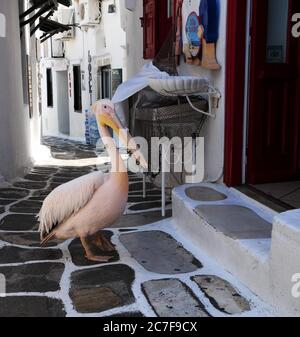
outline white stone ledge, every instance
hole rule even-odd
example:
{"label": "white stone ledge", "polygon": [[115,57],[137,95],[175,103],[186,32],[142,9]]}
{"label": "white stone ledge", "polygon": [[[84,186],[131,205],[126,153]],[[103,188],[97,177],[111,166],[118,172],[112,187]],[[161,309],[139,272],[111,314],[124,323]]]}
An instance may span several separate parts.
{"label": "white stone ledge", "polygon": [[[293,297],[292,290],[295,285],[292,281],[294,274],[300,274],[300,210],[291,211],[279,215],[259,206],[256,201],[241,198],[230,190],[223,186],[208,184],[200,184],[199,186],[212,188],[228,196],[226,200],[215,202],[204,202],[194,201],[186,196],[185,189],[191,185],[181,186],[173,190],[173,215],[176,228],[189,240],[204,250],[219,263],[239,279],[266,302],[272,305],[279,315],[294,316],[300,317],[300,298]],[[242,205],[251,209],[266,220],[273,223],[272,238],[263,240],[234,240],[217,231],[204,220],[195,213],[195,207],[202,205]]]}

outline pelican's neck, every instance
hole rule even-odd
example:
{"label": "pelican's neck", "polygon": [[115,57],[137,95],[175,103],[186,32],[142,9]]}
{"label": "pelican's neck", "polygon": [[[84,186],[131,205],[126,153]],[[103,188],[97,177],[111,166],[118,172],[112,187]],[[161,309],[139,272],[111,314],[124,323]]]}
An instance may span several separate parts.
{"label": "pelican's neck", "polygon": [[106,127],[102,126],[99,126],[99,130],[101,135],[102,140],[105,146],[111,160],[112,170],[111,169],[111,174],[121,175],[124,176],[128,176],[128,172],[120,153],[119,149],[117,148],[115,140],[112,137],[109,131]]}

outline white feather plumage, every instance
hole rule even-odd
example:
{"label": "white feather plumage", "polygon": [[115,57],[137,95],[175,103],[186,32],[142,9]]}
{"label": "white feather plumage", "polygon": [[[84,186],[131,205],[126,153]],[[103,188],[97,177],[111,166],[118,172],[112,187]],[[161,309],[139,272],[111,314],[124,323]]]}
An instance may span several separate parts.
{"label": "white feather plumage", "polygon": [[61,224],[73,215],[79,212],[92,198],[96,190],[98,190],[104,183],[107,175],[100,172],[96,172],[89,174],[71,181],[58,187],[50,193],[45,200],[38,216],[40,224],[39,229],[42,238],[45,234],[49,234],[53,230],[55,226]]}

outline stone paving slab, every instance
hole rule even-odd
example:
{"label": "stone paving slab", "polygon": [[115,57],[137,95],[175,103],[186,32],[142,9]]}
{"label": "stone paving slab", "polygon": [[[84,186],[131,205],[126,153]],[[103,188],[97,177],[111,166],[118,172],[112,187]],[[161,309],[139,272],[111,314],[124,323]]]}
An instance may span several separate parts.
{"label": "stone paving slab", "polygon": [[82,166],[78,167],[70,166],[64,166],[60,168],[58,174],[63,173],[80,173],[89,172],[95,168],[95,166]]}
{"label": "stone paving slab", "polygon": [[[143,191],[143,184],[141,183],[134,183],[130,184],[129,188],[129,192],[132,192]],[[156,187],[151,183],[146,183],[146,189],[149,190],[153,189]]]}
{"label": "stone paving slab", "polygon": [[53,158],[63,160],[71,160],[84,159],[97,158],[97,155],[94,153],[96,152],[78,151],[79,150],[72,151],[72,149],[66,148],[64,150],[56,149],[52,148],[51,153]]}
{"label": "stone paving slab", "polygon": [[[148,203],[139,203],[129,207],[128,209],[131,211],[148,211],[148,210],[161,208],[161,202],[150,202]],[[170,202],[166,202],[166,206],[168,206],[172,203]]]}
{"label": "stone paving slab", "polygon": [[30,181],[40,182],[44,182],[47,181],[49,177],[50,176],[46,175],[35,174],[32,173],[27,175],[23,178]]}
{"label": "stone paving slab", "polygon": [[51,191],[52,191],[61,185],[63,184],[61,183],[50,183],[48,187]]}
{"label": "stone paving slab", "polygon": [[171,317],[180,317],[184,318],[191,317],[199,317],[203,318],[209,316],[204,306],[197,298],[187,286],[177,279],[167,279],[163,280],[157,280],[145,282],[142,286],[142,289],[145,295],[156,314],[160,317],[168,318]]}
{"label": "stone paving slab", "polygon": [[[0,240],[15,245],[40,248],[40,234],[37,232],[20,232],[16,233],[12,232],[0,232]],[[46,248],[53,247],[57,246],[61,242],[57,240],[55,240],[48,242],[45,246]]]}
{"label": "stone paving slab", "polygon": [[33,197],[44,199],[53,191],[48,189],[46,190],[40,190],[34,191],[32,195],[33,195]]}
{"label": "stone paving slab", "polygon": [[0,230],[11,231],[31,231],[36,230],[38,229],[38,225],[37,220],[35,215],[14,214],[13,214],[5,216],[3,219],[0,220]]}
{"label": "stone paving slab", "polygon": [[44,293],[49,292],[56,291],[60,290],[60,282],[62,274],[64,270],[64,263],[51,263],[46,262],[42,263],[38,263],[26,264],[18,266],[0,267],[0,274],[4,275],[6,279],[6,293],[31,292],[37,292]]}
{"label": "stone paving slab", "polygon": [[28,201],[38,201],[43,202],[46,197],[47,196],[44,196],[40,195],[42,196],[38,196],[30,197],[29,196]]}
{"label": "stone paving slab", "polygon": [[[147,190],[147,191],[146,195],[149,196],[160,196],[161,198],[161,191],[158,189],[153,189],[151,190]],[[138,190],[135,190],[129,191],[129,195],[130,197],[133,196],[142,196],[143,194],[143,190],[142,188]]]}
{"label": "stone paving slab", "polygon": [[0,265],[5,264],[10,264],[28,262],[33,261],[52,260],[56,260],[61,259],[63,255],[62,252],[63,251],[51,249],[25,249],[17,247],[6,246],[0,249]]}
{"label": "stone paving slab", "polygon": [[0,199],[0,206],[5,206],[10,204],[16,202],[16,200],[4,199]]}
{"label": "stone paving slab", "polygon": [[172,212],[173,211],[169,210],[166,212],[166,216],[167,217],[163,218],[160,211],[144,212],[145,213],[124,215],[111,227],[113,228],[134,227],[139,227],[153,223],[157,222],[164,219],[170,218],[172,216]]}
{"label": "stone paving slab", "polygon": [[129,203],[133,203],[148,202],[161,202],[161,196],[148,196],[145,198],[142,197],[144,196],[129,196],[128,201]]}
{"label": "stone paving slab", "polygon": [[8,296],[4,298],[0,298],[0,317],[12,318],[17,317],[32,317],[39,318],[43,317],[46,318],[65,317],[66,315],[63,302],[60,300],[46,297],[30,296]]}
{"label": "stone paving slab", "polygon": [[264,239],[271,238],[272,234],[272,224],[266,221],[260,217],[254,212],[251,209],[244,207],[232,205],[222,205],[218,206],[198,206],[196,209],[196,213],[218,231],[222,232],[225,235],[234,239]]}
{"label": "stone paving slab", "polygon": [[51,180],[52,183],[55,184],[63,184],[71,181],[79,177],[81,177],[79,174],[76,178],[76,176],[70,177],[66,178],[68,177],[53,177]]}
{"label": "stone paving slab", "polygon": [[[99,262],[95,262],[87,260],[85,257],[85,252],[80,240],[81,239],[76,239],[72,241],[72,242],[69,246],[69,250],[72,257],[72,260],[75,265],[80,267],[83,266],[91,266],[99,264]],[[96,255],[111,256],[112,256],[112,258],[108,263],[116,262],[119,261],[119,255],[117,251],[113,252],[107,252],[103,251],[97,247],[97,242],[98,236],[97,234],[90,238],[89,237],[89,241],[91,245],[93,253]],[[101,231],[100,233],[106,238],[110,241],[113,234],[112,232],[106,231]]]}
{"label": "stone paving slab", "polygon": [[35,214],[39,213],[40,210],[42,206],[42,202],[38,201],[35,201],[25,200],[15,204],[9,208],[10,212],[15,213],[26,213]]}
{"label": "stone paving slab", "polygon": [[37,190],[42,189],[46,187],[46,183],[44,182],[37,182],[25,181],[21,181],[13,184],[13,186],[20,188],[31,190]]}
{"label": "stone paving slab", "polygon": [[149,231],[147,232],[135,232],[127,234],[123,234],[119,237],[122,243],[130,253],[134,259],[138,262],[147,270],[154,273],[176,275],[174,274],[190,273],[202,268],[202,264],[189,252],[183,248],[183,246],[167,233],[159,231]]}
{"label": "stone paving slab", "polygon": [[131,176],[130,178],[130,182],[139,183],[143,183],[143,179],[139,177]]}
{"label": "stone paving slab", "polygon": [[21,199],[27,196],[28,196],[29,192],[25,190],[13,188],[7,188],[3,189],[0,189],[0,198],[5,199],[11,199],[16,200]]}
{"label": "stone paving slab", "polygon": [[70,295],[75,309],[80,313],[98,313],[126,305],[132,304],[135,300],[131,289],[135,276],[134,271],[129,267],[125,265],[111,265],[74,272],[71,276],[71,284]]}
{"label": "stone paving slab", "polygon": [[82,176],[83,175],[88,174],[92,171],[89,170],[85,170],[87,171],[73,172],[66,172],[62,171],[53,175],[52,178],[52,180],[65,179],[75,179]]}
{"label": "stone paving slab", "polygon": [[53,174],[57,172],[58,170],[58,168],[57,167],[41,166],[35,166],[31,171],[31,172],[43,174]]}
{"label": "stone paving slab", "polygon": [[243,297],[233,288],[231,284],[224,280],[216,276],[207,276],[206,275],[193,277],[192,279],[199,287],[204,293],[214,307],[224,313],[232,315],[239,314],[252,310],[248,301]]}
{"label": "stone paving slab", "polygon": [[197,201],[207,202],[220,201],[227,199],[227,196],[211,188],[203,187],[198,187],[200,186],[196,187],[190,187],[185,190],[186,195],[191,199]]}
{"label": "stone paving slab", "polygon": [[33,170],[32,168],[28,174],[32,175],[36,175],[49,177],[51,175],[56,174],[54,173],[58,172],[58,168],[40,168],[34,167]]}

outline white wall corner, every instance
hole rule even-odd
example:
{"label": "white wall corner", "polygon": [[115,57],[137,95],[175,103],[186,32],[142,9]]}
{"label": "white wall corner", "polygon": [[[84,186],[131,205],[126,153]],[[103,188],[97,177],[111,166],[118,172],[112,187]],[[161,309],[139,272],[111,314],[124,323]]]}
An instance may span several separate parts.
{"label": "white wall corner", "polygon": [[300,210],[294,210],[278,215],[274,220],[270,261],[270,278],[273,295],[273,301],[275,306],[282,312],[298,317],[300,316],[300,242]]}

